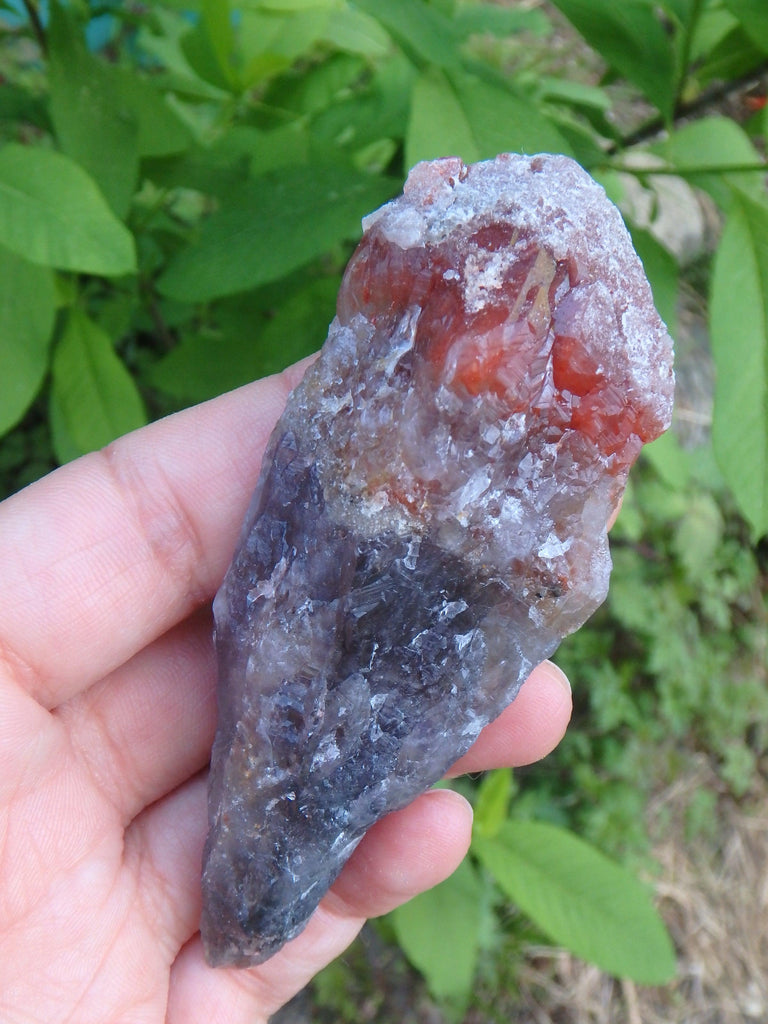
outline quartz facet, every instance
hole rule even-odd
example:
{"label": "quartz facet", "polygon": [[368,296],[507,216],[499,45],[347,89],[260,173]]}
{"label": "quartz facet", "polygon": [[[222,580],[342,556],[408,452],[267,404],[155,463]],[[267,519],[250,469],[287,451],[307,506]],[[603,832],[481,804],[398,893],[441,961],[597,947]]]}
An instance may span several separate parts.
{"label": "quartz facet", "polygon": [[606,596],[610,566],[605,524],[619,501],[630,466],[643,445],[669,426],[673,391],[672,346],[619,213],[585,172],[565,156],[503,156],[468,167],[454,157],[418,165],[409,174],[403,195],[364,220],[365,234],[347,269],[328,339],[275,427],[233,562],[214,603],[219,680],[219,724],[212,757],[201,929],[209,963],[250,965],[267,958],[301,930],[369,826],[431,786],[516,695],[528,672],[590,615]]}

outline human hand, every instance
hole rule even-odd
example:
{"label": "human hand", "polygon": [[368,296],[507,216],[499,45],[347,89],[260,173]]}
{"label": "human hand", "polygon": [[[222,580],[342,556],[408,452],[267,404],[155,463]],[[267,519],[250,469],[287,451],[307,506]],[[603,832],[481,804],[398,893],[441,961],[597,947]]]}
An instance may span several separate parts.
{"label": "human hand", "polygon": [[[57,471],[0,505],[0,1020],[22,1024],[199,1024],[263,1022],[351,942],[366,918],[386,912],[449,875],[467,852],[472,818],[466,801],[447,790],[432,791],[378,823],[366,836],[304,932],[271,960],[251,970],[211,969],[204,962],[199,935],[201,853],[206,827],[205,771],[215,728],[215,669],[211,639],[210,601],[231,556],[267,439],[302,365],[138,431]],[[566,681],[553,665],[536,668],[512,706],[485,730],[455,772],[531,762],[553,749],[565,730],[572,706]]]}

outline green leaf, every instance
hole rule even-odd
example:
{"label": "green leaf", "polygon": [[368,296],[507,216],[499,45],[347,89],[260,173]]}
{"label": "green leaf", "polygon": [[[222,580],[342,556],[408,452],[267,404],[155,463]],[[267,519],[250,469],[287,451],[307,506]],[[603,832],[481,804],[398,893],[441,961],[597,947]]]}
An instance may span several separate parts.
{"label": "green leaf", "polygon": [[266,132],[249,125],[235,125],[211,146],[194,146],[180,157],[148,161],[144,165],[145,173],[153,182],[166,188],[190,189],[227,200],[235,187],[240,186],[251,178],[285,166],[306,163],[309,155],[309,133],[305,120],[295,120]]}
{"label": "green leaf", "polygon": [[[261,377],[278,372],[287,366],[318,350],[326,338],[329,326],[336,312],[336,301],[341,280],[339,275],[313,281],[281,304],[258,335],[255,344],[258,360],[253,377]],[[229,327],[230,336],[238,327],[232,322]]]}
{"label": "green leaf", "polygon": [[52,272],[47,268],[36,266],[0,247],[0,435],[5,433],[18,422],[36,395],[43,381],[48,365],[48,350],[55,317],[56,298]]}
{"label": "green leaf", "polygon": [[339,6],[340,0],[256,0],[255,3],[251,0],[251,6],[255,6],[267,10],[278,11],[283,12],[288,11],[292,12],[313,9],[331,9]]}
{"label": "green leaf", "polygon": [[233,64],[234,52],[234,36],[231,25],[231,12],[228,0],[204,0],[202,7],[202,17],[180,40],[181,52],[195,73],[203,80],[218,88],[238,92],[240,84]]}
{"label": "green leaf", "polygon": [[458,68],[460,64],[458,45],[460,38],[455,26],[436,9],[420,0],[387,0],[386,4],[378,0],[354,0],[354,6],[377,20],[391,35],[407,54],[419,64],[426,62],[442,68]]}
{"label": "green leaf", "polygon": [[113,71],[117,88],[122,99],[130,110],[137,123],[137,146],[140,157],[160,157],[178,153],[187,149],[191,142],[191,131],[172,109],[152,82],[131,68],[115,67]]}
{"label": "green leaf", "polygon": [[331,12],[326,6],[315,6],[306,9],[293,11],[243,10],[238,30],[238,38],[243,68],[240,76],[242,88],[247,88],[288,67],[299,58],[309,54],[318,41],[327,33]]}
{"label": "green leaf", "polygon": [[608,111],[612,105],[612,100],[608,93],[602,88],[585,83],[556,77],[537,74],[534,78],[538,96],[548,100],[563,101],[573,106],[604,112]]}
{"label": "green leaf", "polygon": [[[729,167],[737,168],[746,164],[760,167],[763,163],[762,158],[744,130],[731,119],[723,117],[708,117],[690,123],[670,133],[669,138],[656,149],[682,175],[709,194],[724,209],[728,209],[734,186],[756,198],[762,195],[764,178],[768,165],[755,172],[728,171]],[[714,172],[707,168],[718,168]]]}
{"label": "green leaf", "polygon": [[510,6],[498,6],[481,2],[462,2],[457,5],[453,21],[462,38],[472,34],[490,34],[501,37],[523,32],[542,37],[551,33],[551,23],[543,11],[536,9],[521,9]]}
{"label": "green leaf", "polygon": [[202,0],[202,20],[210,46],[219,68],[229,77],[232,60],[234,53],[235,39],[232,22],[233,16],[229,0]]}
{"label": "green leaf", "polygon": [[697,69],[696,78],[703,86],[711,82],[744,78],[758,69],[765,59],[764,52],[758,48],[741,27],[737,26],[721,42],[708,53],[706,59]]}
{"label": "green leaf", "polygon": [[88,53],[81,31],[70,10],[54,3],[51,8],[51,20],[48,34],[49,50],[51,115],[57,139],[63,152],[79,163],[94,179],[116,215],[122,218],[126,214],[138,180],[138,126],[134,113],[121,94],[120,79],[113,68]]}
{"label": "green leaf", "polygon": [[[189,47],[194,51],[196,46],[201,46],[201,40],[190,41],[189,36],[199,33],[204,36],[205,30],[198,19],[196,25],[190,26],[189,11],[201,7],[199,3],[185,6],[183,12],[166,9],[174,5],[168,3],[162,7],[156,4],[153,9],[151,19],[141,24],[135,38],[140,62],[149,57],[150,65],[159,66],[165,70],[165,82],[181,96],[216,103],[225,101],[228,90],[226,85],[214,85],[199,74],[185,50]],[[215,59],[209,48],[207,52],[208,59],[215,63]]]}
{"label": "green leaf", "polygon": [[401,139],[405,132],[412,90],[416,76],[411,64],[399,53],[378,68],[366,91],[356,93],[320,112],[312,121],[311,132],[320,153],[339,148],[356,151],[382,139]]}
{"label": "green leaf", "polygon": [[699,0],[661,0],[660,7],[664,11],[674,19],[682,26],[688,25],[696,8],[702,6]]}
{"label": "green leaf", "polygon": [[257,376],[254,369],[256,363],[255,350],[252,340],[245,331],[240,337],[221,338],[211,333],[186,334],[177,346],[160,361],[148,370],[147,379],[150,385],[186,404],[198,403],[241,386]]}
{"label": "green leaf", "polygon": [[757,47],[764,52],[768,52],[768,7],[764,0],[725,0],[725,6],[740,22],[746,34],[748,34]]}
{"label": "green leaf", "polygon": [[444,74],[436,69],[431,69],[421,75],[414,89],[410,121],[406,137],[406,162],[409,167],[418,161],[449,155],[458,155],[466,162],[490,158],[501,152],[555,152],[571,154],[571,147],[565,138],[543,112],[527,99],[501,87],[465,73]]}
{"label": "green leaf", "polygon": [[31,94],[29,90],[5,80],[0,91],[0,122],[30,123],[44,132],[50,132],[51,126],[46,105],[41,98],[36,95]]}
{"label": "green leaf", "polygon": [[138,134],[137,143],[139,155],[143,157],[158,157],[178,153],[187,148],[191,141],[191,132],[183,120],[166,101],[155,80],[141,73],[135,66],[135,61],[126,65],[115,65],[93,60],[101,69],[101,74],[108,73],[112,80],[108,85],[115,92],[117,101],[122,108],[127,109],[137,125]]}
{"label": "green leaf", "polygon": [[256,177],[283,167],[306,163],[309,153],[309,137],[305,120],[296,120],[268,131],[262,131],[247,125],[233,127],[210,151],[217,157],[236,159],[239,156],[247,159],[250,176]]}
{"label": "green leaf", "polygon": [[676,58],[672,40],[658,13],[658,4],[653,0],[554,0],[555,4],[587,41],[610,65],[641,89],[645,95],[661,112],[667,120],[671,119],[676,93]]}
{"label": "green leaf", "polygon": [[750,524],[755,535],[761,536],[768,532],[768,208],[746,196],[736,194],[715,257],[711,283],[710,306],[710,327],[716,379],[713,419],[713,442],[716,458],[741,512]]}
{"label": "green leaf", "polygon": [[475,974],[480,936],[482,886],[475,870],[466,859],[453,875],[444,882],[393,911],[391,916],[398,942],[410,960],[424,975],[430,990],[437,999],[462,999],[468,995]]}
{"label": "green leaf", "polygon": [[509,898],[526,913],[551,940],[613,975],[630,978],[642,984],[659,985],[668,982],[675,975],[675,955],[668,933],[646,890],[632,874],[568,831],[552,825],[539,822],[514,820],[505,823],[495,839],[476,839],[472,849]]}
{"label": "green leaf", "polygon": [[571,147],[564,136],[542,110],[525,97],[471,75],[454,74],[451,79],[466,117],[471,125],[483,158],[490,158],[501,152],[521,152],[525,153],[548,152],[571,154]]}
{"label": "green leaf", "polygon": [[471,125],[455,93],[444,74],[436,68],[431,68],[418,77],[413,90],[411,111],[405,143],[405,163],[410,168],[421,160],[433,159],[442,156],[457,155],[466,163],[473,163],[481,158],[480,150]]}
{"label": "green leaf", "polygon": [[133,236],[113,214],[91,177],[67,156],[42,149],[9,144],[0,149],[0,243],[34,263],[66,270],[110,276],[124,275],[136,271],[136,262]]}
{"label": "green leaf", "polygon": [[78,307],[73,307],[69,314],[64,332],[54,352],[51,400],[55,451],[61,461],[102,447],[121,435],[146,423],[146,413],[134,381],[116,354],[108,335]]}
{"label": "green leaf", "polygon": [[238,190],[231,198],[231,203],[203,223],[198,243],[177,255],[159,282],[160,291],[183,301],[202,301],[259,286],[273,280],[307,263],[342,241],[359,237],[361,218],[394,194],[398,187],[392,181],[360,173],[341,165],[322,164],[309,167],[293,167],[252,180]]}
{"label": "green leaf", "polygon": [[366,57],[375,59],[385,57],[390,48],[390,38],[374,18],[349,6],[345,6],[331,12],[324,38],[336,48]]}
{"label": "green leaf", "polygon": [[722,540],[724,524],[722,514],[714,497],[702,491],[691,497],[685,514],[675,528],[673,542],[674,548],[691,583],[705,585],[710,578],[713,559]]}
{"label": "green leaf", "polygon": [[677,324],[677,306],[679,283],[679,270],[676,260],[657,240],[650,232],[643,229],[633,228],[631,233],[634,246],[642,262],[653,292],[654,302],[671,335],[675,336]]}
{"label": "green leaf", "polygon": [[691,61],[701,65],[707,60],[709,54],[723,43],[734,30],[738,28],[738,21],[722,6],[703,10],[697,20],[690,44],[690,55]]}
{"label": "green leaf", "polygon": [[282,79],[267,97],[267,103],[276,102],[284,111],[293,111],[297,115],[316,114],[351,94],[359,94],[358,83],[368,76],[368,64],[361,57],[343,53],[337,53],[302,74]]}
{"label": "green leaf", "polygon": [[673,431],[669,430],[643,448],[643,458],[651,464],[656,472],[667,485],[678,490],[682,489],[691,477],[691,455],[682,448]]}
{"label": "green leaf", "polygon": [[275,4],[245,3],[234,12],[235,22],[229,4],[216,0],[204,0],[204,18],[181,38],[181,49],[184,57],[198,76],[215,86],[238,94],[285,71],[299,58],[310,54],[317,43],[327,34],[331,17],[339,1]]}
{"label": "green leaf", "polygon": [[723,7],[704,8],[696,21],[694,33],[690,49],[690,63],[696,67],[695,75],[697,83],[703,85],[716,80],[727,80],[740,78],[759,65],[764,59],[764,52],[756,46],[733,15]]}
{"label": "green leaf", "polygon": [[513,782],[511,769],[505,768],[487,772],[479,786],[474,805],[473,835],[491,838],[496,835],[506,819],[513,790]]}
{"label": "green leaf", "polygon": [[149,371],[148,380],[151,385],[185,402],[200,402],[259,378],[278,371],[319,348],[326,336],[329,324],[334,314],[339,277],[316,280],[283,302],[260,331],[255,327],[264,312],[245,296],[223,301],[214,313],[219,322],[219,333],[189,335]]}

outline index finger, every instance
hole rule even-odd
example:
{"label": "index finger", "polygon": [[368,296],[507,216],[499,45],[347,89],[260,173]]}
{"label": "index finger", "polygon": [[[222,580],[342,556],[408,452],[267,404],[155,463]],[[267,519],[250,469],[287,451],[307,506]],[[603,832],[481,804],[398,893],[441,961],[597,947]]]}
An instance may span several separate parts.
{"label": "index finger", "polygon": [[118,667],[212,596],[225,571],[259,470],[264,446],[292,388],[304,373],[305,363],[152,424],[62,468],[0,504],[0,559],[4,576],[0,596],[0,662],[25,690],[52,708]]}

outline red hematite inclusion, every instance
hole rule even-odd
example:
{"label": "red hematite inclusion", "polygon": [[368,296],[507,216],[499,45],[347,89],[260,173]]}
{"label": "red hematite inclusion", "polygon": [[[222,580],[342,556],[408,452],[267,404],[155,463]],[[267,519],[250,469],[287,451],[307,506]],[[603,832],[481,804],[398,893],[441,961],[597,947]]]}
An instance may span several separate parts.
{"label": "red hematite inclusion", "polygon": [[[657,408],[634,402],[630,379],[610,380],[591,344],[597,318],[602,342],[622,339],[618,323],[623,295],[609,294],[612,282],[605,281],[606,288],[592,287],[595,263],[577,250],[556,256],[547,245],[547,232],[514,225],[514,192],[509,203],[500,203],[493,222],[441,235],[439,217],[431,228],[436,240],[403,248],[400,239],[375,228],[377,215],[349,265],[338,307],[340,321],[347,324],[358,312],[377,325],[394,324],[413,305],[421,308],[414,339],[414,351],[433,367],[436,381],[473,396],[484,393],[496,396],[509,412],[548,407],[551,425],[578,430],[611,458],[609,471],[619,473],[633,462],[641,445],[660,433],[660,408],[671,396],[671,373]],[[415,168],[404,191],[429,206],[441,206],[443,188],[454,189],[471,170],[450,158]],[[467,304],[467,276],[490,275],[481,306]],[[633,252],[634,281],[623,281],[652,309],[650,291]],[[552,167],[552,157],[531,159],[528,173],[532,176]],[[600,193],[600,202],[615,223],[619,216]],[[594,183],[581,181],[583,192],[599,192]],[[558,164],[575,175],[569,161],[560,158]],[[496,162],[502,167],[515,158],[502,156]],[[583,239],[580,247],[585,251],[592,239]],[[654,313],[656,333],[662,328]]]}
{"label": "red hematite inclusion", "polygon": [[274,429],[236,555],[214,603],[219,670],[219,723],[212,759],[201,929],[209,963],[246,965],[263,961],[301,930],[365,831],[384,814],[403,806],[434,783],[515,696],[530,670],[586,619],[605,597],[610,569],[606,526],[640,446],[669,426],[673,386],[671,343],[619,213],[578,165],[563,156],[505,156],[468,167],[452,157],[413,168],[401,197],[365,219],[365,235],[346,272],[328,339]]}

